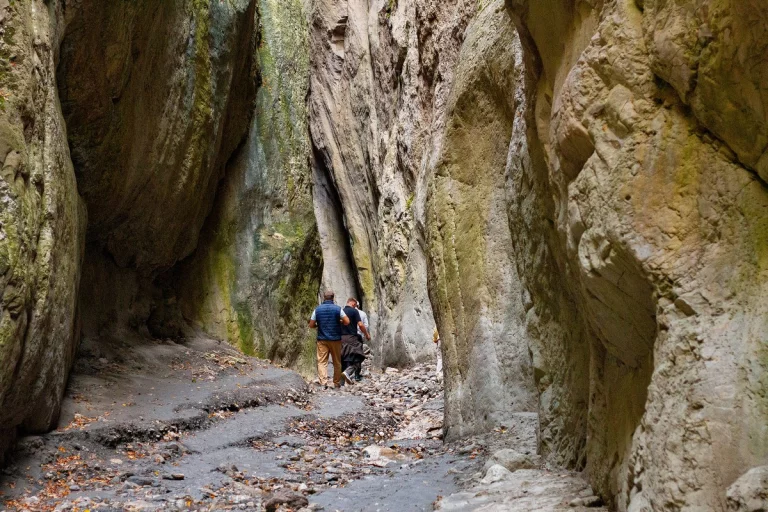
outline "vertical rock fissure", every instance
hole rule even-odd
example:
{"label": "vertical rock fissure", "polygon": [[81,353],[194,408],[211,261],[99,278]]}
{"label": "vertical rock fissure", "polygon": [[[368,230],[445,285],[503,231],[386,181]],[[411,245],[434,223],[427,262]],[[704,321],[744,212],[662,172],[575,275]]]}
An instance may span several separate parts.
{"label": "vertical rock fissure", "polygon": [[349,233],[346,226],[344,208],[336,187],[333,176],[325,161],[325,157],[312,140],[313,198],[314,208],[323,255],[323,287],[333,289],[337,295],[337,302],[346,301],[346,297],[353,296],[362,302],[364,298],[361,294],[361,286],[358,272],[357,272]]}

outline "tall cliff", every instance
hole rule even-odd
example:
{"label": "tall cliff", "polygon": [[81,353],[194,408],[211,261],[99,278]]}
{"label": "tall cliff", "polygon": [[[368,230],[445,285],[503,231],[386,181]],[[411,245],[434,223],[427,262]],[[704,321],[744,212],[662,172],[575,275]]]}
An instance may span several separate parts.
{"label": "tall cliff", "polygon": [[[510,200],[526,192],[531,183],[540,183],[539,209],[549,204],[552,235],[541,229],[525,243],[539,245],[516,259],[532,295],[534,305],[547,304],[551,288],[538,277],[536,254],[549,253],[561,275],[559,293],[574,301],[581,323],[536,311],[534,330],[549,318],[579,335],[575,343],[589,345],[589,365],[569,369],[577,380],[588,378],[586,462],[593,484],[621,510],[689,509],[724,509],[726,488],[751,467],[765,464],[768,448],[765,393],[767,316],[759,311],[768,291],[765,251],[768,194],[760,157],[765,150],[765,80],[768,66],[759,47],[767,29],[768,7],[737,2],[512,2],[508,5],[522,36],[531,80],[528,128],[517,149],[527,148],[528,155],[509,158]],[[563,374],[572,340],[541,337],[543,373]],[[526,209],[513,201],[509,216],[513,226]],[[556,43],[549,35],[553,29],[566,36]]]}
{"label": "tall cliff", "polygon": [[123,344],[158,338],[182,339],[202,334],[231,342],[244,350],[290,364],[310,366],[305,318],[316,298],[323,266],[311,197],[310,151],[305,100],[308,88],[307,27],[303,3],[268,0],[99,2],[63,1],[0,2],[1,110],[0,126],[3,158],[0,251],[3,308],[0,437],[2,453],[17,432],[42,432],[56,426],[60,402],[79,340],[83,337],[84,357],[116,352]]}
{"label": "tall cliff", "polygon": [[41,1],[22,3],[0,2],[0,155],[3,161],[0,177],[0,364],[0,453],[4,452],[19,426],[30,432],[44,432],[55,426],[78,335],[76,312],[85,227],[85,212],[78,194],[56,87],[55,70],[63,28],[58,8]]}
{"label": "tall cliff", "polygon": [[[587,470],[594,488],[619,510],[725,510],[727,489],[745,472],[768,461],[766,382],[768,318],[761,309],[768,291],[766,149],[765,108],[767,8],[758,2],[632,0],[467,2],[316,0],[312,11],[310,124],[318,172],[337,195],[342,214],[332,228],[349,234],[349,246],[335,243],[338,266],[325,280],[352,274],[342,286],[357,287],[378,317],[379,361],[388,364],[428,355],[432,314],[442,334],[446,367],[446,428],[449,439],[539,416],[541,454],[554,463]],[[425,288],[433,311],[424,314]]]}

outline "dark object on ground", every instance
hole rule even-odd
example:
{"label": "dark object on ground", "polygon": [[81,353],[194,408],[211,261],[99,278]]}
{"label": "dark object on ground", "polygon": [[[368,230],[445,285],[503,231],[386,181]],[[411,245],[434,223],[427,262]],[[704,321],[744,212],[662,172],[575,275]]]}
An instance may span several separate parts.
{"label": "dark object on ground", "polygon": [[300,494],[288,491],[279,491],[267,497],[264,503],[267,512],[273,512],[277,510],[280,505],[286,505],[290,508],[295,509],[300,509],[309,505],[307,498]]}

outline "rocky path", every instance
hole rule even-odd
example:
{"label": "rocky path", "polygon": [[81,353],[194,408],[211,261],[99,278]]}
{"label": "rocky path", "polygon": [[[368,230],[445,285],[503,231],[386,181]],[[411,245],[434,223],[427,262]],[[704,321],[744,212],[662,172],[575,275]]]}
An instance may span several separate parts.
{"label": "rocky path", "polygon": [[[590,491],[578,476],[539,468],[535,459],[535,418],[521,414],[519,423],[478,439],[447,445],[442,443],[442,389],[431,366],[369,373],[369,378],[359,385],[326,391],[309,386],[295,373],[240,354],[212,340],[196,340],[185,345],[162,343],[84,348],[71,381],[58,430],[47,435],[22,439],[14,461],[5,471],[0,485],[5,510],[57,511],[162,510],[340,510],[344,511],[471,510],[574,510],[574,505],[594,505]],[[498,450],[513,445],[517,450]]]}

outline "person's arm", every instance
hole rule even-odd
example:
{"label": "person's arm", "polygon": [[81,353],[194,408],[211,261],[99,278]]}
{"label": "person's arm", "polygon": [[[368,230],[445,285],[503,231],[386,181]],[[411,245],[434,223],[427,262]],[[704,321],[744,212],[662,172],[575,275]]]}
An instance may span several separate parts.
{"label": "person's arm", "polygon": [[316,315],[316,311],[313,311],[311,318],[309,321],[309,327],[313,329],[317,328]]}
{"label": "person's arm", "polygon": [[349,317],[345,313],[343,307],[340,312],[340,323],[345,326],[349,325],[350,321]]}
{"label": "person's arm", "polygon": [[369,340],[371,339],[370,333],[368,332],[367,328],[363,322],[359,320],[358,325],[358,327],[368,341]]}

